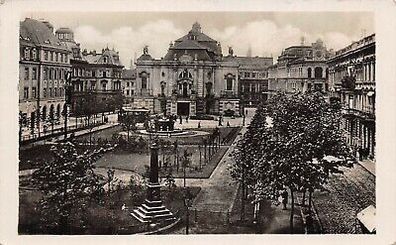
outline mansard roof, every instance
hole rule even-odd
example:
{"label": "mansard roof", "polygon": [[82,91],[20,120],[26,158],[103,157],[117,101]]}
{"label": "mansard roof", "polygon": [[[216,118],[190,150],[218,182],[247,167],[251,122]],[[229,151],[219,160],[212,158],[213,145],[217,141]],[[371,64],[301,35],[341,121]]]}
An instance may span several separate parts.
{"label": "mansard roof", "polygon": [[50,29],[50,25],[48,22],[44,23],[44,22],[28,18],[27,17],[24,21],[20,22],[20,42],[30,43],[32,45],[53,48],[67,50],[66,44],[64,44],[54,35],[53,30]]}
{"label": "mansard roof", "polygon": [[107,48],[102,50],[102,53],[91,52],[85,55],[84,56],[85,60],[89,61],[88,62],[88,63],[93,64],[110,65],[123,66],[120,61],[118,52],[114,51],[116,50],[110,50],[107,46]]}

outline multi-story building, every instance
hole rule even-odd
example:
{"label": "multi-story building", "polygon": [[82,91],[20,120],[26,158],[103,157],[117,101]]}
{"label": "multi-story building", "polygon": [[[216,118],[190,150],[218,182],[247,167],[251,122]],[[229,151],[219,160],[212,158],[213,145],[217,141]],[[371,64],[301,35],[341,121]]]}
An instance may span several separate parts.
{"label": "multi-story building", "polygon": [[326,60],[330,55],[330,51],[328,51],[320,39],[308,46],[303,45],[299,46],[292,46],[285,49],[278,58],[277,63],[268,69],[268,78],[269,82],[268,89],[270,94],[277,91],[282,91],[287,93],[304,92],[312,89],[327,92],[326,78],[328,74]]}
{"label": "multi-story building", "polygon": [[241,107],[252,106],[257,106],[261,102],[267,100],[268,80],[268,73],[267,69],[273,64],[273,57],[261,57],[237,56],[233,55],[233,50],[230,46],[229,50],[229,54],[224,59],[228,61],[233,61],[238,64],[238,68],[239,88],[238,86]]}
{"label": "multi-story building", "polygon": [[20,23],[20,49],[19,72],[19,105],[21,121],[21,136],[39,136],[46,128],[50,120],[53,125],[55,119],[59,121],[62,117],[62,112],[65,107],[65,85],[67,72],[70,71],[70,52],[66,45],[61,42],[53,33],[53,26],[48,22],[27,18]]}
{"label": "multi-story building", "polygon": [[122,72],[122,80],[123,84],[122,84],[124,99],[124,104],[130,105],[133,104],[133,99],[135,95],[136,87],[136,69],[123,69]]}
{"label": "multi-story building", "polygon": [[61,28],[56,31],[58,39],[62,41],[69,49],[72,53],[72,57],[70,61],[72,68],[72,81],[73,91],[71,101],[71,107],[72,113],[78,116],[82,116],[88,114],[110,111],[114,111],[121,108],[122,104],[122,72],[123,66],[120,61],[119,53],[106,47],[100,54],[95,51],[88,52],[85,49],[81,52],[80,44],[75,42],[73,31],[68,28]]}
{"label": "multi-story building", "polygon": [[348,143],[358,152],[365,157],[374,158],[375,154],[375,60],[375,33],[355,42],[338,51],[328,60],[329,72],[329,89],[332,96],[339,99],[344,109],[344,124],[343,126]]}
{"label": "multi-story building", "polygon": [[238,75],[238,64],[233,61],[227,61],[223,59],[222,50],[219,42],[214,40],[202,32],[200,24],[195,23],[190,31],[184,36],[171,43],[167,53],[162,59],[154,59],[149,55],[147,46],[144,48],[143,53],[137,60],[136,95],[134,101],[135,107],[144,107],[155,113],[165,112],[168,114],[187,115],[206,114],[216,114],[223,113],[227,110],[232,111],[236,114],[239,114],[239,105],[238,88],[239,84]]}

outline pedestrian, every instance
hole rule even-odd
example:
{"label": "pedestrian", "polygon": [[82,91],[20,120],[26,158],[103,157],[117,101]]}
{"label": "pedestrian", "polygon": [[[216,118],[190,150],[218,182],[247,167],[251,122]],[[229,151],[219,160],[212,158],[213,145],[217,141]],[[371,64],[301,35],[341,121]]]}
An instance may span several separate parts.
{"label": "pedestrian", "polygon": [[281,192],[281,197],[283,206],[283,210],[287,210],[288,197],[288,193],[286,189],[282,189],[284,190]]}
{"label": "pedestrian", "polygon": [[188,123],[189,116],[187,114],[186,119],[186,123]]}
{"label": "pedestrian", "polygon": [[198,128],[201,128],[201,122],[199,120],[198,124]]}
{"label": "pedestrian", "polygon": [[230,124],[228,120],[227,123],[227,127],[230,127]]}
{"label": "pedestrian", "polygon": [[182,124],[182,116],[181,115],[179,116],[180,124]]}

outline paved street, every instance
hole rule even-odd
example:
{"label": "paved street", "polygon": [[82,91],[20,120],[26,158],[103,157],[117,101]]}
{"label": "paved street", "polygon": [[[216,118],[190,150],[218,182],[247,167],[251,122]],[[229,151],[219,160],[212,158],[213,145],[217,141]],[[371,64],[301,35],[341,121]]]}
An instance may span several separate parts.
{"label": "paved street", "polygon": [[375,191],[375,176],[363,166],[359,164],[355,164],[353,168],[344,168],[344,175],[333,175],[331,178],[327,187],[329,191],[328,193],[316,193],[314,199],[315,205],[325,233],[362,233],[361,228],[358,224],[356,218],[357,213],[361,211],[369,205],[375,205],[376,196]]}

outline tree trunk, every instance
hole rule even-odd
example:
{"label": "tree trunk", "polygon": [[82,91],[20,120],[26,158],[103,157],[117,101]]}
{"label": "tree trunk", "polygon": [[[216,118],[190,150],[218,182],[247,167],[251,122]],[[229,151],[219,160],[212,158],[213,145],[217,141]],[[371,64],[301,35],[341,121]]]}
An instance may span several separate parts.
{"label": "tree trunk", "polygon": [[245,217],[244,218],[245,210],[245,183],[244,179],[245,177],[244,168],[242,171],[242,185],[241,202],[241,221],[243,221]]}
{"label": "tree trunk", "polygon": [[294,232],[294,192],[292,188],[290,188],[291,198],[291,204],[290,221],[290,233],[293,234]]}
{"label": "tree trunk", "polygon": [[312,192],[313,192],[310,188],[309,193],[309,214],[311,212],[312,206]]}
{"label": "tree trunk", "polygon": [[302,202],[301,204],[304,208],[305,206],[306,192],[306,190],[304,187],[302,195]]}

